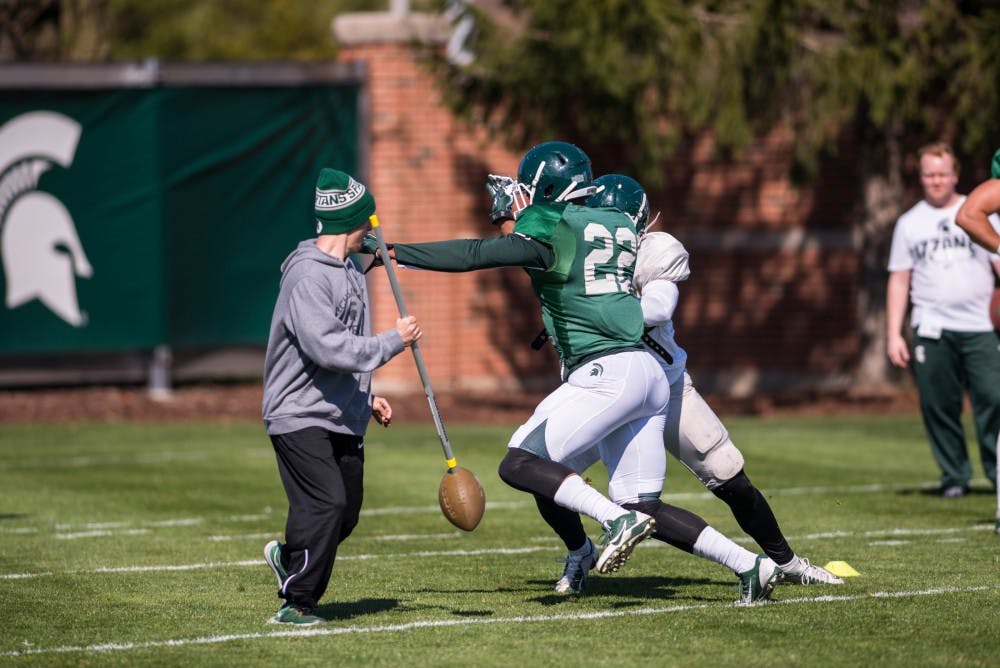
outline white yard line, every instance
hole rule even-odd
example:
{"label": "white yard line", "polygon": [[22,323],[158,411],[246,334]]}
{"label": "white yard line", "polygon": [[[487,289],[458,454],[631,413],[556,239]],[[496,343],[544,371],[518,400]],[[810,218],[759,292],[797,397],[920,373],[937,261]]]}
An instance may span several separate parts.
{"label": "white yard line", "polygon": [[[384,634],[400,633],[429,628],[445,628],[500,624],[509,625],[635,617],[679,613],[691,610],[731,607],[735,604],[710,603],[706,604],[642,608],[630,610],[610,610],[585,613],[537,615],[497,618],[473,618],[430,620],[390,625],[356,625],[340,627],[314,627],[265,633],[260,632],[172,639],[167,640],[33,648],[0,652],[0,657],[14,657],[53,654],[97,654],[168,647],[173,648],[186,646],[219,644],[228,642],[296,637],[316,637],[379,633]],[[769,605],[828,604],[884,598],[905,598],[992,591],[1000,587],[977,586],[973,587],[950,587],[911,591],[866,593],[854,595],[803,597],[775,601]]]}
{"label": "white yard line", "polygon": [[[130,529],[128,522],[91,522],[80,525],[56,524],[54,538],[66,540],[107,537],[113,536],[144,535],[144,531]],[[827,487],[780,488],[767,490],[767,496],[783,496],[815,494],[862,494],[913,489],[914,483],[904,484],[881,484]],[[439,505],[400,506],[366,509],[361,511],[362,517],[407,514],[436,514],[441,512]],[[205,517],[191,517],[152,521],[140,522],[142,527],[154,527],[193,526],[219,520]],[[709,491],[669,494],[662,495],[665,501],[699,500],[716,498]],[[252,522],[275,518],[269,507],[264,513],[228,516],[222,521],[239,522]],[[486,509],[492,511],[527,508],[533,505],[526,501],[487,502]],[[798,536],[788,536],[789,540],[848,537],[856,534],[849,532],[829,532]],[[267,537],[271,534],[252,533],[239,535],[213,534],[207,540],[220,541]],[[39,527],[0,527],[0,534],[27,534],[42,531]],[[935,489],[939,483],[926,482],[915,485],[922,489]],[[919,530],[898,529],[897,535],[919,535]],[[750,543],[750,539],[741,536],[733,539],[739,543]],[[884,536],[885,532],[867,532],[871,536]],[[393,540],[387,536],[374,540]],[[121,531],[96,530],[119,528]],[[941,530],[931,529],[932,534]]]}
{"label": "white yard line", "polygon": [[[562,550],[555,542],[550,546],[538,546],[514,548],[496,548],[420,551],[380,554],[338,554],[338,561],[366,560],[424,557],[460,557],[501,554],[506,555],[524,554],[542,551]],[[117,573],[165,572],[240,567],[260,567],[264,562],[260,559],[226,562],[213,562],[173,565],[103,567],[96,569],[63,571],[58,574],[79,575]],[[970,527],[910,530],[899,529],[859,532],[837,532],[836,537],[868,538],[872,537],[908,535],[921,536],[953,536],[957,533],[978,532],[993,532],[992,524],[983,524]],[[56,575],[55,571],[29,573],[0,573],[0,580],[31,579]],[[646,540],[635,549],[669,548],[666,544],[658,541]],[[816,534],[809,536],[789,536],[790,541],[819,537],[827,538],[832,534]],[[443,534],[429,534],[421,537],[439,537]],[[908,541],[899,541],[888,544],[904,544]],[[391,537],[373,537],[384,540]],[[750,541],[741,537],[740,542]],[[266,534],[262,537],[270,537],[274,534]]]}
{"label": "white yard line", "polygon": [[[402,514],[441,513],[440,505],[422,505],[420,506],[405,506],[389,507],[361,510],[361,517]],[[531,506],[527,501],[514,501],[512,502],[487,502],[485,510],[514,509]]]}
{"label": "white yard line", "polygon": [[152,464],[167,463],[177,461],[192,461],[203,460],[207,458],[207,454],[203,452],[194,452],[188,453],[167,451],[158,453],[148,453],[121,455],[117,454],[80,456],[75,456],[64,458],[53,457],[47,458],[25,458],[0,463],[0,471],[15,470],[64,468],[101,467],[111,464],[131,463]]}
{"label": "white yard line", "polygon": [[[106,567],[94,569],[60,571],[59,575],[78,575],[122,573],[167,572],[239,567],[258,567],[264,564],[263,558],[259,559],[227,562],[212,562],[174,565],[132,566]],[[342,561],[424,557],[459,557],[504,554],[510,555],[552,550],[552,547],[527,547],[525,548],[490,548],[475,550],[421,551],[403,553],[377,554],[338,555],[337,560]],[[10,573],[0,574],[0,580],[31,579],[56,575],[56,572],[37,572],[35,573]]]}

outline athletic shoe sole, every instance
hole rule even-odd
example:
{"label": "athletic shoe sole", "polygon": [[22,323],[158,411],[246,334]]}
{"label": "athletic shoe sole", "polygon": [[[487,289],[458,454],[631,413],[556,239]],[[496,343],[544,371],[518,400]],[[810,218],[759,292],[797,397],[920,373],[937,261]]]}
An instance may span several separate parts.
{"label": "athletic shoe sole", "polygon": [[610,543],[605,547],[597,561],[596,566],[598,572],[604,574],[618,571],[627,561],[636,545],[655,531],[655,520],[651,517],[632,529],[630,535],[623,541],[619,543]]}

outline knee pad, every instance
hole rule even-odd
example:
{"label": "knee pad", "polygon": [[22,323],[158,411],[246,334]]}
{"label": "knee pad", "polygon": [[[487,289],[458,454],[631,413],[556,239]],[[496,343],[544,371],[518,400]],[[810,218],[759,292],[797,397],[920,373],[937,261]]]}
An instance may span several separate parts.
{"label": "knee pad", "polygon": [[685,466],[695,474],[708,489],[712,489],[737,475],[744,465],[743,455],[732,441],[728,431],[714,412],[693,388],[685,396],[685,403],[681,408],[677,430],[676,443],[669,443],[676,451],[670,450]]}
{"label": "knee pad", "polygon": [[575,474],[573,470],[561,464],[545,459],[525,450],[518,448],[509,448],[507,454],[501,462],[498,469],[499,477],[507,484],[513,488],[550,498],[554,497],[556,492],[568,476]]}

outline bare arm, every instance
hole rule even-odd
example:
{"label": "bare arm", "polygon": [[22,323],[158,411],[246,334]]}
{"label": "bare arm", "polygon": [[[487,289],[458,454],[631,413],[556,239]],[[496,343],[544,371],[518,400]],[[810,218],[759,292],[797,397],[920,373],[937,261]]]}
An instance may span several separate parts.
{"label": "bare arm", "polygon": [[1000,179],[992,179],[982,183],[971,192],[959,210],[956,217],[956,224],[961,228],[977,243],[990,252],[996,253],[1000,248],[1000,236],[988,220],[989,215],[1000,211]]}
{"label": "bare arm", "polygon": [[887,284],[886,306],[887,312],[886,330],[887,344],[887,354],[893,364],[899,367],[906,367],[910,357],[907,344],[902,334],[903,321],[909,301],[910,279],[911,272],[907,270],[891,272]]}

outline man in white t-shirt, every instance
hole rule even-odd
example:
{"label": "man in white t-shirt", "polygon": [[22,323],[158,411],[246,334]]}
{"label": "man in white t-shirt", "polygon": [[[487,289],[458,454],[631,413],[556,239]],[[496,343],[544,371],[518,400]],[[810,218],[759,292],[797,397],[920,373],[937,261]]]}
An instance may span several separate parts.
{"label": "man in white t-shirt", "polygon": [[[941,469],[941,495],[948,499],[968,494],[971,470],[961,418],[964,389],[968,388],[984,473],[996,485],[996,447],[1000,416],[1000,341],[989,318],[989,303],[995,281],[994,271],[1000,275],[1000,257],[977,246],[954,220],[965,197],[956,193],[959,166],[952,150],[944,143],[935,143],[921,148],[918,154],[924,198],[898,219],[894,230],[888,266],[887,307],[887,354],[894,365],[905,368],[911,360],[911,352],[901,332],[908,304],[912,302],[911,325],[914,329],[912,359],[919,392],[922,416],[934,457]],[[1000,223],[994,215],[990,222],[999,230]]]}

